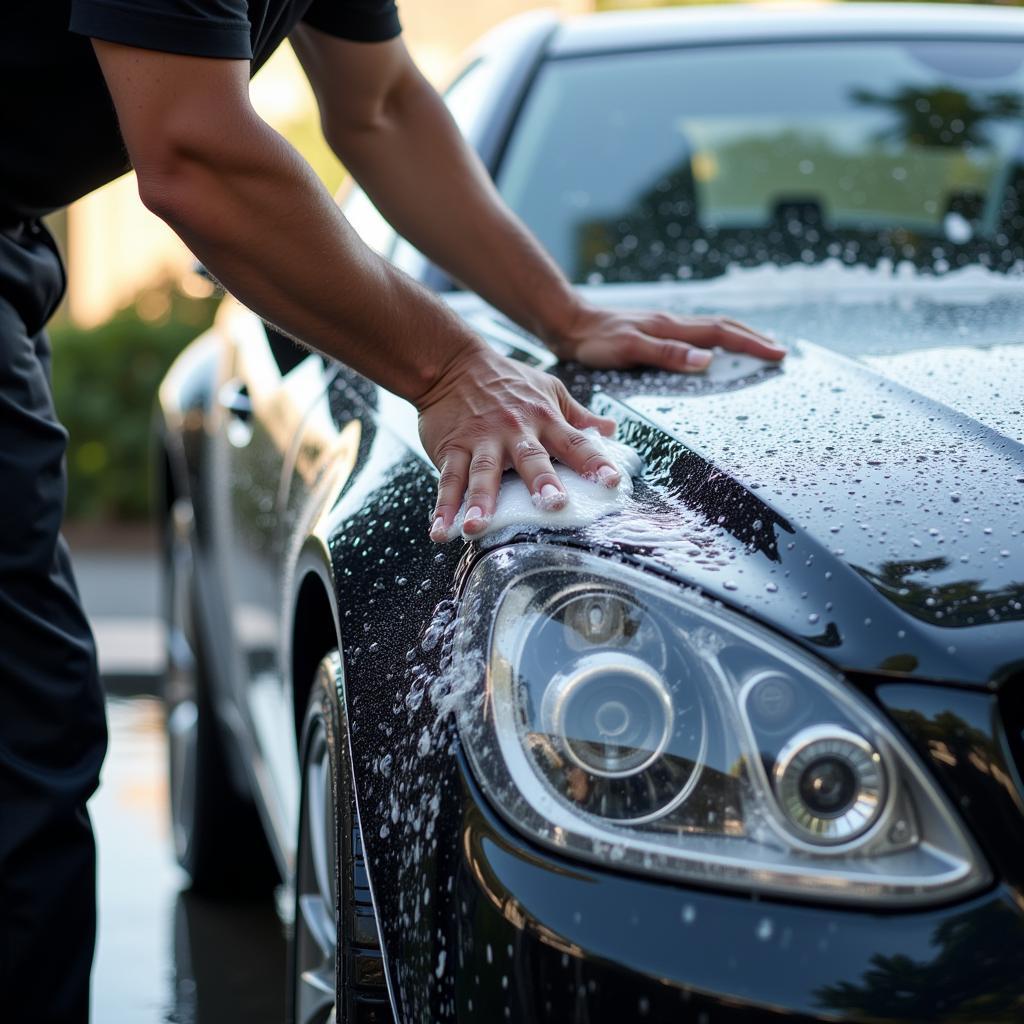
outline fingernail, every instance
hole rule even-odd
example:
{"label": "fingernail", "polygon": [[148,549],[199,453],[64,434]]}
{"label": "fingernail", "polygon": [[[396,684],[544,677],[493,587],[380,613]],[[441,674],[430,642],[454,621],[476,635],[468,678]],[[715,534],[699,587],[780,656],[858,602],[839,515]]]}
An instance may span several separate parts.
{"label": "fingernail", "polygon": [[562,507],[565,503],[566,497],[562,491],[556,486],[550,483],[545,483],[537,496],[539,505],[544,509],[551,510]]}
{"label": "fingernail", "polygon": [[691,368],[698,369],[706,368],[712,360],[712,354],[706,351],[697,349],[688,349],[686,357],[686,365]]}
{"label": "fingernail", "polygon": [[477,506],[473,506],[468,509],[463,522],[462,531],[464,536],[473,535],[479,533],[483,533],[486,529],[491,516],[484,513],[481,507]]}
{"label": "fingernail", "polygon": [[443,516],[437,516],[433,522],[430,531],[430,537],[434,540],[441,540],[445,539],[446,535],[444,520]]}
{"label": "fingernail", "polygon": [[619,472],[609,465],[603,465],[598,469],[597,474],[598,478],[603,485],[610,488],[616,486],[620,481],[620,476]]}

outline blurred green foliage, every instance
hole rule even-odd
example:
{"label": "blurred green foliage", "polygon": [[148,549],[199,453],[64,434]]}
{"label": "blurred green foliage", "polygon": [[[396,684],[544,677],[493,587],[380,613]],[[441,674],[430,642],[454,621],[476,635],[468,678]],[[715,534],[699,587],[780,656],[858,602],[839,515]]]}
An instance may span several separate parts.
{"label": "blurred green foliage", "polygon": [[67,456],[68,490],[67,517],[73,520],[127,520],[144,518],[148,514],[151,486],[149,466],[151,420],[156,389],[178,352],[211,324],[218,298],[190,298],[170,284],[142,293],[134,303],[97,328],[83,330],[66,323],[52,326],[54,399],[59,417],[70,433]]}

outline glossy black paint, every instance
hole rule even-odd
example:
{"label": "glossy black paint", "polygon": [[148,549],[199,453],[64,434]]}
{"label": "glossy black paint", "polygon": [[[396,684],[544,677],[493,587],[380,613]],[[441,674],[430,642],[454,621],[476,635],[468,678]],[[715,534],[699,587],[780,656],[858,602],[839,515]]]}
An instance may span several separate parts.
{"label": "glossy black paint", "polygon": [[754,8],[729,11],[706,6],[681,18],[671,12],[621,11],[600,20],[585,18],[571,20],[552,40],[549,51],[553,59],[609,52],[638,51],[685,46],[770,41],[849,39],[1008,39],[1020,35],[1020,21],[1010,12],[996,8],[973,9],[965,7],[935,11],[922,4],[889,3],[886,7],[839,5],[814,12],[813,18],[802,9],[758,11]]}
{"label": "glossy black paint", "polygon": [[[645,455],[647,490],[638,496],[647,524],[630,523],[629,533],[648,532],[653,544],[618,543],[614,520],[601,527],[610,542],[631,552],[646,564],[694,584],[797,640],[837,667],[989,686],[1011,677],[1024,649],[1024,572],[1021,567],[1024,500],[1024,448],[976,420],[943,407],[897,381],[805,342],[792,351],[784,368],[761,368],[748,378],[695,388],[686,381],[663,382],[661,393],[637,392],[628,380],[607,389],[595,406],[622,421],[621,433]],[[758,423],[754,438],[739,436],[749,421]],[[705,416],[705,398],[715,400],[715,416]],[[679,544],[680,526],[692,543]]]}
{"label": "glossy black paint", "polygon": [[[254,317],[231,311],[177,363],[162,388],[158,435],[173,490],[194,503],[202,622],[217,659],[218,710],[242,781],[253,793],[285,876],[292,866],[288,822],[296,730],[310,685],[303,666],[337,644],[343,652],[357,802],[392,997],[400,1020],[497,1021],[747,1020],[772,1014],[795,1020],[1020,1020],[1024,972],[1022,728],[1024,724],[1024,449],[1017,419],[1021,393],[978,392],[965,377],[956,393],[937,394],[926,379],[956,317],[937,300],[919,318],[932,326],[894,362],[847,359],[830,316],[879,331],[895,315],[891,300],[846,304],[838,311],[789,308],[767,293],[730,312],[781,333],[794,347],[782,368],[722,357],[707,378],[646,374],[603,375],[553,366],[580,401],[613,415],[646,462],[629,515],[544,540],[589,549],[695,588],[750,616],[840,670],[899,725],[957,806],[993,868],[996,885],[966,903],[897,914],[751,899],[599,869],[536,849],[499,822],[469,776],[445,699],[449,630],[467,574],[488,544],[432,546],[426,534],[437,474],[418,450],[412,410],[340,366],[277,359]],[[454,308],[505,352],[550,367],[550,359],[471,296],[455,296]],[[722,307],[714,296],[664,291],[664,300],[607,289],[602,302],[661,303],[683,312]],[[525,32],[507,65],[526,78],[541,44],[566,47],[567,35]],[[252,432],[243,442],[219,396],[241,383],[253,404]],[[1002,375],[1024,374],[1019,328],[1002,339]],[[1021,300],[1010,298],[995,320],[1019,325]]]}
{"label": "glossy black paint", "polygon": [[994,867],[1012,891],[1018,906],[1024,907],[1024,865],[1019,852],[1024,849],[1024,789],[1011,744],[1011,732],[1018,747],[1024,722],[1018,715],[1019,698],[1005,690],[1002,702],[993,695],[967,692],[955,688],[903,683],[889,683],[878,686],[875,696],[941,781]]}
{"label": "glossy black paint", "polygon": [[[347,603],[340,620],[353,719],[352,747],[360,781],[359,806],[393,987],[407,1019],[494,1020],[508,1008],[512,1019],[618,1020],[632,1003],[653,1013],[716,1011],[711,1019],[740,1019],[754,1007],[806,1015],[806,1019],[903,1019],[912,1006],[926,1007],[928,1020],[952,1019],[977,997],[988,998],[992,1020],[1011,1020],[1020,995],[1020,964],[1000,952],[1018,942],[1024,922],[1020,889],[1021,792],[995,696],[958,687],[886,682],[886,676],[853,676],[851,681],[878,700],[930,762],[983,846],[1002,882],[991,894],[952,908],[901,915],[789,906],[623,877],[555,858],[512,836],[495,818],[469,778],[451,722],[438,711],[444,695],[444,646],[430,626],[453,612],[461,582],[478,554],[476,546],[435,548],[422,539],[422,508],[428,507],[434,480],[418,459],[406,457],[378,432],[367,455],[378,485],[349,506],[343,497],[330,517],[334,570]],[[345,418],[354,412],[342,374],[333,407]],[[944,736],[955,763],[936,757],[927,737]],[[708,931],[688,928],[691,906]],[[730,481],[722,478],[717,494],[726,508]],[[491,962],[479,940],[493,933]]]}
{"label": "glossy black paint", "polygon": [[496,821],[464,773],[459,864],[450,905],[452,938],[461,966],[450,985],[434,985],[431,1014],[453,997],[459,1011],[449,1019],[563,1021],[669,1019],[737,1021],[779,1014],[790,1020],[959,1020],[984,992],[984,1020],[1014,1020],[1019,1006],[1024,924],[1016,892],[1001,888],[955,908],[900,915],[829,910],[780,904],[663,885],[573,865],[527,847]]}

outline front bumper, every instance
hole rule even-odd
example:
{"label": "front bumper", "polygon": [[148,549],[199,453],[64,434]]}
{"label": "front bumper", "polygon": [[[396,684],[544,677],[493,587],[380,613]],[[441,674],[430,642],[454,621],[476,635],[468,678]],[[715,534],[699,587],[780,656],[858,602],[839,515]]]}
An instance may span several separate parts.
{"label": "front bumper", "polygon": [[[1024,698],[1001,707],[999,696],[938,686],[884,681],[865,687],[917,749],[979,843],[996,880],[990,889],[957,903],[897,911],[785,901],[711,890],[573,860],[534,845],[500,819],[478,788],[454,734],[414,761],[399,788],[407,809],[400,837],[389,835],[396,818],[372,819],[371,841],[380,833],[374,870],[375,893],[392,996],[402,1022],[599,1024],[628,1022],[813,1021],[926,1021],[930,1024],[1024,1022],[1024,792],[1017,767],[1024,762],[1024,739],[1004,725],[1024,722]],[[366,790],[361,807],[388,808],[381,791]]]}
{"label": "front bumper", "polygon": [[781,1018],[803,1021],[890,1020],[1020,1020],[1024,1002],[1024,911],[1009,888],[1001,887],[954,907],[909,913],[857,912],[845,908],[802,906],[706,891],[618,874],[566,861],[526,844],[493,815],[470,780],[464,776],[465,811],[454,888],[455,965],[439,979],[459,1021],[618,1022],[639,1020],[722,1021]]}

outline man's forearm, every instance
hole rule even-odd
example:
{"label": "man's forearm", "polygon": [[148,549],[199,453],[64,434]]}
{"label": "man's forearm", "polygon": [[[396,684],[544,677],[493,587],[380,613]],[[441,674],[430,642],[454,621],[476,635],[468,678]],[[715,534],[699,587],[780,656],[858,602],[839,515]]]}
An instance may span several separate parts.
{"label": "man's forearm", "polygon": [[[552,375],[498,356],[440,301],[373,254],[359,241],[306,162],[254,113],[248,99],[248,64],[241,60],[191,57],[92,40],[145,203],[171,226],[239,299],[292,335],[337,358],[418,405],[423,446],[441,472],[430,536],[444,540],[465,497],[465,533],[480,533],[493,513],[504,469],[512,465],[544,508],[559,508],[567,498],[551,459],[614,487],[620,477],[615,466],[584,429],[613,430],[614,423],[581,406]],[[316,82],[322,107],[333,106],[324,89],[341,84],[343,94],[363,93],[351,121],[369,130],[346,159],[378,182],[376,199],[417,243],[512,316],[555,342],[562,322],[576,335],[565,343],[571,355],[592,366],[625,366],[648,362],[675,368],[689,367],[693,347],[676,336],[686,329],[700,333],[704,344],[727,343],[737,351],[770,352],[768,345],[741,325],[681,323],[664,316],[617,314],[577,304],[563,277],[503,206],[429,94],[419,87],[396,99],[385,86],[398,80],[407,56],[396,43],[374,44],[314,41],[303,59]],[[334,56],[352,59],[351,75],[338,77]],[[399,197],[423,184],[413,207]],[[418,159],[425,162],[411,178],[406,167]],[[407,145],[394,138],[396,116]],[[387,162],[402,166],[393,175],[383,174]]]}
{"label": "man's forearm", "polygon": [[431,259],[526,328],[538,334],[557,347],[560,334],[570,326],[578,303],[564,275],[539,243],[504,204],[476,154],[466,144],[435,89],[411,66],[392,89],[380,116],[368,125],[326,126],[329,142],[392,225]]}
{"label": "man's forearm", "polygon": [[301,157],[271,128],[255,118],[237,137],[221,143],[218,153],[180,160],[168,176],[145,182],[141,188],[147,204],[173,227],[194,252],[214,270],[231,293],[286,332],[343,361],[402,396],[414,400],[426,391],[450,362],[481,341],[435,297],[364,247],[318,179]]}

